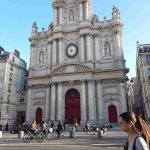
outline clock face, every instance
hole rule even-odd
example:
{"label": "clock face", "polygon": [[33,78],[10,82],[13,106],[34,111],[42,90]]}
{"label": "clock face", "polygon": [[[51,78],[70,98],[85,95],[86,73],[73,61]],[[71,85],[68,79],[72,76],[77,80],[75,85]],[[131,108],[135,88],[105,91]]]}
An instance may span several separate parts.
{"label": "clock face", "polygon": [[78,52],[77,46],[72,44],[68,46],[66,52],[66,53],[69,58],[72,58],[76,56]]}

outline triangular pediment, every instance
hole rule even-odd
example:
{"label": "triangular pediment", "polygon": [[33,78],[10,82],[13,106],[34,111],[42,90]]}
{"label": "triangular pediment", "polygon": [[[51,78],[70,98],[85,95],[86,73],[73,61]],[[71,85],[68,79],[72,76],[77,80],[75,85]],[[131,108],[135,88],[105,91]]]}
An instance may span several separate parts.
{"label": "triangular pediment", "polygon": [[89,67],[79,64],[65,64],[67,65],[63,65],[56,68],[52,71],[52,74],[60,74],[75,73],[79,73],[92,71]]}

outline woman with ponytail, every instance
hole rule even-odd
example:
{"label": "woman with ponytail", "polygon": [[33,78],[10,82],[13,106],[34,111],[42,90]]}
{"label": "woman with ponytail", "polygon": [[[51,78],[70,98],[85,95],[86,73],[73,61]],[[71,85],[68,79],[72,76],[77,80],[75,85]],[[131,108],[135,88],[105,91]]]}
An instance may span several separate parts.
{"label": "woman with ponytail", "polygon": [[122,131],[127,132],[128,136],[128,139],[124,147],[124,150],[150,150],[150,131],[146,123],[142,118],[141,116],[134,116],[136,115],[132,112],[125,112],[121,114],[120,113],[119,120],[119,125],[122,130]]}

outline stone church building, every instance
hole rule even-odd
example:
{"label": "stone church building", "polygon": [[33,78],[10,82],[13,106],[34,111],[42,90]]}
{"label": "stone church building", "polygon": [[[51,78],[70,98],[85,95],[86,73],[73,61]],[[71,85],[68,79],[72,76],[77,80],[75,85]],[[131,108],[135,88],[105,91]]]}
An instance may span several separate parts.
{"label": "stone church building", "polygon": [[53,12],[53,21],[51,22],[47,31],[43,30],[39,33],[36,22],[33,23],[31,36],[29,40],[31,45],[30,62],[28,81],[27,112],[26,110],[26,121],[30,122],[36,120],[38,124],[43,120],[48,121],[67,120],[72,121],[75,117],[79,123],[87,121],[93,122],[97,121],[113,123],[117,123],[119,114],[122,112],[127,111],[127,91],[125,79],[128,71],[125,65],[122,43],[122,24],[120,20],[120,14],[117,7],[113,7],[112,12],[112,19],[107,20],[105,16],[103,20],[99,20],[92,10],[92,0],[53,0],[52,4]]}

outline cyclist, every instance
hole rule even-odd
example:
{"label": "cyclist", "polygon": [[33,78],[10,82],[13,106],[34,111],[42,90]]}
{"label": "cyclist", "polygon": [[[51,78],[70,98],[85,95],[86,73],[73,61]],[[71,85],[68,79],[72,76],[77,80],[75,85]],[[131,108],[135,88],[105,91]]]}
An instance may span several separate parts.
{"label": "cyclist", "polygon": [[36,121],[33,121],[31,125],[31,132],[34,133],[37,131],[38,127],[36,123]]}

